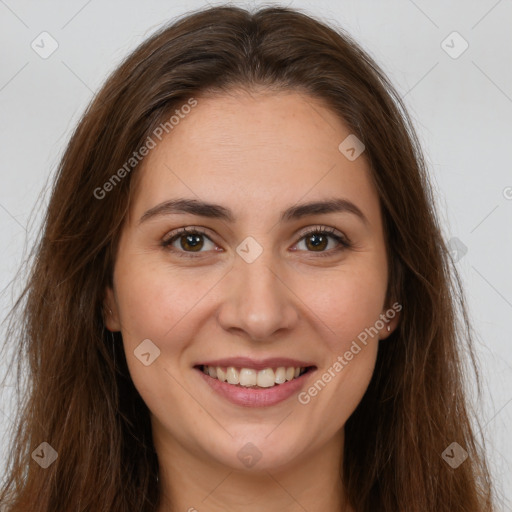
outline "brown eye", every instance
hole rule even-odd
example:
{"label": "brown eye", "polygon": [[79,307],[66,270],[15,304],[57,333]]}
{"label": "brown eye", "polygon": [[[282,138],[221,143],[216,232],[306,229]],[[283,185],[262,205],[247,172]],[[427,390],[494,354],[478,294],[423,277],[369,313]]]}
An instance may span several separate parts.
{"label": "brown eye", "polygon": [[[332,228],[326,228],[318,227],[303,234],[297,246],[304,242],[305,249],[300,249],[309,252],[323,253],[320,256],[327,256],[345,249],[351,247],[351,245],[347,238],[338,233],[337,231]],[[331,239],[335,242],[330,243]]]}
{"label": "brown eye", "polygon": [[185,235],[181,235],[179,238],[181,248],[185,250],[190,250],[196,252],[200,251],[204,244],[204,241],[201,239],[202,235],[198,234],[187,234]]}
{"label": "brown eye", "polygon": [[324,235],[316,233],[311,234],[305,237],[306,247],[314,251],[319,250],[323,250],[327,247],[328,243],[328,237]]}
{"label": "brown eye", "polygon": [[[207,235],[196,228],[192,229],[183,228],[170,234],[162,243],[163,247],[176,253],[179,255],[187,256],[187,253],[201,253],[210,250],[214,250],[216,246]],[[207,247],[209,243],[211,247]]]}

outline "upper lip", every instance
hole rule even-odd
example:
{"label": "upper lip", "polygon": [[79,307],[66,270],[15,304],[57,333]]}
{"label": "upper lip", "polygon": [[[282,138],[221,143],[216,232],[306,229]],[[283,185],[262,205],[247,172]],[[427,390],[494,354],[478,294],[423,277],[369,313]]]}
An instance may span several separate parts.
{"label": "upper lip", "polygon": [[280,358],[269,358],[256,360],[248,357],[236,357],[232,358],[227,358],[205,361],[194,366],[198,366],[205,365],[203,366],[224,367],[245,368],[257,370],[262,370],[267,368],[290,367],[299,367],[301,368],[315,366],[313,363],[284,357]]}

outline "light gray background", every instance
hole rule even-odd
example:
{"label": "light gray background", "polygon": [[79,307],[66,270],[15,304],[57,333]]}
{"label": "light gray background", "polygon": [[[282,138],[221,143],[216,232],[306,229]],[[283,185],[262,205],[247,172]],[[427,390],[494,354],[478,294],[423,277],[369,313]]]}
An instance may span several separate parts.
{"label": "light gray background", "polygon": [[[458,262],[478,340],[478,353],[484,385],[484,402],[477,409],[484,431],[491,465],[499,492],[503,493],[501,510],[512,510],[512,442],[509,435],[512,424],[512,356],[510,330],[512,315],[512,230],[512,170],[511,162],[512,126],[512,4],[510,0],[460,1],[456,2],[399,0],[383,1],[293,1],[283,5],[297,7],[345,29],[377,60],[404,98],[420,136],[437,193],[440,217],[447,240],[456,237],[467,247],[467,252]],[[0,195],[0,290],[4,290],[13,278],[23,254],[24,243],[28,248],[39,227],[41,214],[29,217],[44,184],[54,171],[71,132],[93,94],[122,58],[164,22],[207,3],[198,1],[101,1],[97,0],[49,1],[0,0],[0,128],[1,132]],[[42,59],[30,46],[43,31],[48,31],[60,46],[48,59]],[[454,60],[440,45],[455,30],[470,44],[467,50]],[[12,417],[11,388],[3,388],[0,406],[0,437]],[[0,297],[0,313],[3,317],[12,301],[9,287]],[[451,36],[446,42],[457,51],[462,43]],[[256,2],[234,2],[237,6],[260,5]],[[0,456],[5,458],[5,434]],[[0,372],[5,372],[5,361],[1,361]]]}

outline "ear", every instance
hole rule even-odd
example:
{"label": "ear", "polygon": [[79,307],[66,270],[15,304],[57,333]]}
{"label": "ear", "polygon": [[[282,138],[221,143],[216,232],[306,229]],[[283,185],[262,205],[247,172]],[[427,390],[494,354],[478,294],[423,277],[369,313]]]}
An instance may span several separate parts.
{"label": "ear", "polygon": [[395,331],[399,323],[400,317],[400,311],[402,310],[402,306],[399,302],[395,301],[392,305],[382,312],[380,316],[380,319],[384,325],[379,331],[379,339],[382,340],[387,338],[391,333]]}
{"label": "ear", "polygon": [[117,305],[114,292],[111,287],[107,287],[105,293],[105,297],[103,305],[105,326],[109,331],[114,332],[121,330]]}

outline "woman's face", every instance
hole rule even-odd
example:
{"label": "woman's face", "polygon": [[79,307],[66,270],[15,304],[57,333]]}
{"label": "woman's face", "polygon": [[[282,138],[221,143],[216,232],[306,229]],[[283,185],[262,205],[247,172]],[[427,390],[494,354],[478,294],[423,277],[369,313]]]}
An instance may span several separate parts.
{"label": "woman's face", "polygon": [[[174,452],[182,450],[205,462],[219,463],[238,469],[286,467],[343,438],[343,426],[360,401],[372,377],[379,340],[390,334],[379,320],[386,311],[387,263],[378,196],[371,182],[364,151],[359,157],[350,149],[350,132],[336,116],[313,98],[292,92],[267,94],[232,94],[208,98],[198,97],[196,106],[151,150],[138,171],[140,179],[120,241],[115,265],[113,289],[107,291],[107,305],[113,310],[107,321],[108,329],[121,331],[131,378],[151,413],[155,445]],[[385,324],[394,329],[398,316]],[[317,228],[320,233],[304,235]],[[320,205],[330,200],[331,208]]]}

